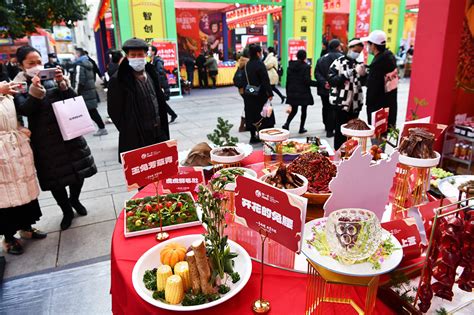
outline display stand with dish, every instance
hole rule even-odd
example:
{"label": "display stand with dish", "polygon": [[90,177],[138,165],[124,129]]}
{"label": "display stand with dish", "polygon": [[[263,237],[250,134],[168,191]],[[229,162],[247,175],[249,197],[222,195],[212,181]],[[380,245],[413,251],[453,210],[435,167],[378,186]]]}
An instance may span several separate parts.
{"label": "display stand with dish", "polygon": [[341,126],[341,133],[348,137],[348,141],[344,144],[348,147],[344,151],[345,153],[343,157],[347,158],[350,156],[352,147],[359,145],[362,147],[362,154],[365,154],[367,151],[367,143],[368,139],[374,136],[375,128],[372,126],[368,125],[363,121],[359,119],[354,119]]}
{"label": "display stand with dish", "polygon": [[283,161],[283,142],[289,139],[289,131],[284,129],[276,128],[270,128],[268,129],[264,129],[259,131],[259,137],[263,142],[264,163],[265,167],[271,171],[275,170]]}
{"label": "display stand with dish", "polygon": [[[401,245],[395,237],[388,232],[382,229],[375,214],[363,209],[342,209],[332,213],[329,218],[317,219],[306,223],[304,235],[305,244],[302,251],[308,261],[308,280],[306,304],[306,311],[311,314],[324,314],[326,303],[350,304],[359,314],[373,314],[380,275],[386,274],[396,268],[402,260],[403,252]],[[344,288],[346,286],[358,286],[367,287],[363,305],[359,305],[349,296]]]}
{"label": "display stand with dish", "polygon": [[403,138],[398,149],[400,153],[399,160],[400,163],[396,173],[394,191],[392,215],[392,220],[407,217],[407,210],[412,207],[417,207],[427,203],[428,199],[427,193],[430,188],[430,174],[431,168],[437,166],[440,160],[440,153],[433,151],[434,138],[433,134],[421,128],[411,128],[409,136]]}

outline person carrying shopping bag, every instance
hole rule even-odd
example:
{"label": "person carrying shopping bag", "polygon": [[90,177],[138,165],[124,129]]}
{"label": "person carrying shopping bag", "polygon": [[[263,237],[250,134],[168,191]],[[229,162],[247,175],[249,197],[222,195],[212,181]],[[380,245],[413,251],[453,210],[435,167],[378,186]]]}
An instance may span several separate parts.
{"label": "person carrying shopping bag", "polygon": [[[90,150],[85,139],[81,136],[75,138],[68,141],[64,141],[53,108],[52,103],[66,100],[77,96],[63,76],[61,68],[56,68],[54,80],[41,81],[38,75],[43,68],[40,52],[30,46],[24,46],[17,49],[17,58],[22,71],[15,77],[14,82],[27,82],[27,92],[15,95],[15,103],[19,114],[28,117],[28,125],[32,133],[31,140],[31,146],[33,150],[36,169],[40,186],[43,191],[50,191],[63,212],[63,218],[60,225],[62,230],[68,229],[74,217],[73,208],[81,216],[87,215],[87,209],[80,203],[79,198],[85,178],[91,177],[98,172]],[[65,187],[69,187],[69,196]]]}
{"label": "person carrying shopping bag", "polygon": [[32,227],[42,215],[38,199],[39,191],[34,164],[33,155],[29,142],[31,131],[19,125],[13,99],[19,87],[17,83],[9,83],[0,81],[0,235],[5,235],[2,245],[4,252],[20,256],[24,251],[22,244],[14,236],[20,229],[20,236],[25,239],[43,239],[48,235]]}
{"label": "person carrying shopping bag", "polygon": [[244,65],[245,79],[244,97],[245,119],[245,124],[248,131],[250,131],[250,144],[261,143],[257,136],[257,130],[268,128],[273,128],[275,124],[275,117],[273,111],[270,116],[263,118],[261,114],[265,104],[273,99],[273,94],[265,64],[261,61],[262,53],[262,48],[258,45],[252,43],[249,47],[249,61]]}

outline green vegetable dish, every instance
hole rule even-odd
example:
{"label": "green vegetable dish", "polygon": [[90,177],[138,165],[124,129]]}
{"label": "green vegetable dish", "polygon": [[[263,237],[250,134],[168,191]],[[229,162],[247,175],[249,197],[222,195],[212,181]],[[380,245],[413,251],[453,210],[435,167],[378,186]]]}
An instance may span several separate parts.
{"label": "green vegetable dish", "polygon": [[161,211],[162,225],[163,227],[172,225],[198,221],[198,217],[193,199],[191,195],[187,193],[178,193],[159,196],[159,203],[156,196],[127,200],[125,207],[127,232],[131,232],[140,231],[155,228],[159,228],[160,224],[160,213]]}

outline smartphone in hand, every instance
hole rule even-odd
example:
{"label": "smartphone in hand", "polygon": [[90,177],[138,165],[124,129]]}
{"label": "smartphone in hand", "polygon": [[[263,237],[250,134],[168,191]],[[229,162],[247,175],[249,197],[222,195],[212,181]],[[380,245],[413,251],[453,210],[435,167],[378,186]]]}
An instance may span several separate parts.
{"label": "smartphone in hand", "polygon": [[51,80],[55,78],[56,68],[49,68],[47,69],[41,70],[38,75],[41,81],[47,80]]}
{"label": "smartphone in hand", "polygon": [[12,88],[19,93],[26,93],[27,91],[27,83],[25,82],[15,82],[15,86]]}

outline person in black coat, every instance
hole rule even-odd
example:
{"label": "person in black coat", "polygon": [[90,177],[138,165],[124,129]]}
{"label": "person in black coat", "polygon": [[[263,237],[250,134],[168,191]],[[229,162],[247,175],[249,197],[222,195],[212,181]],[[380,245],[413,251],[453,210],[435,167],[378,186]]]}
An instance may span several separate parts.
{"label": "person in black coat", "polygon": [[146,61],[147,43],[141,39],[133,38],[126,41],[122,48],[127,55],[120,64],[119,69],[110,80],[107,96],[107,106],[109,115],[119,132],[119,162],[120,160],[120,153],[169,140],[169,132],[165,96],[160,86],[158,74],[154,66]]}
{"label": "person in black coat", "polygon": [[393,127],[396,125],[397,111],[397,88],[387,93],[385,91],[385,75],[393,71],[397,68],[396,59],[392,52],[386,48],[386,35],[384,31],[376,30],[369,34],[369,37],[363,39],[368,41],[369,52],[375,56],[370,65],[366,84],[367,86],[366,100],[368,121],[371,125],[371,113],[388,106],[389,110],[388,124]]}
{"label": "person in black coat", "polygon": [[92,120],[96,123],[99,128],[97,132],[92,135],[97,136],[103,136],[108,134],[104,122],[97,109],[98,105],[97,90],[96,92],[94,67],[82,48],[76,48],[77,59],[75,63],[75,68],[71,76],[71,84],[77,93],[77,94],[82,96],[85,102]]}
{"label": "person in black coat", "polygon": [[204,64],[206,63],[206,59],[204,51],[201,52],[201,53],[196,59],[195,63],[198,70],[198,72],[199,84],[200,88],[206,88],[208,87],[208,83],[207,70]]}
{"label": "person in black coat", "polygon": [[251,144],[260,142],[256,135],[257,130],[274,127],[275,123],[274,113],[272,112],[271,117],[262,119],[261,112],[266,102],[273,100],[273,94],[269,79],[268,73],[264,64],[261,60],[262,54],[262,48],[258,45],[252,43],[249,47],[249,51],[250,59],[244,67],[244,71],[246,72],[245,85],[249,84],[260,88],[258,96],[249,95],[244,92],[244,98],[245,122],[246,128],[250,133],[251,137],[250,142]]}
{"label": "person in black coat", "polygon": [[[157,55],[157,48],[154,46],[150,46],[151,50],[151,62],[155,67],[158,74],[160,87],[163,91],[165,96],[165,100],[168,101],[171,95],[170,88],[166,71],[163,59]],[[178,116],[168,104],[166,106],[167,112],[171,117],[169,123],[175,122]]]}
{"label": "person in black coat", "polygon": [[291,111],[286,122],[282,127],[283,128],[289,130],[289,126],[292,120],[296,115],[298,110],[298,106],[301,106],[301,118],[299,132],[300,134],[308,132],[304,127],[307,114],[307,107],[314,104],[314,100],[311,91],[311,86],[317,86],[317,82],[311,79],[311,66],[306,63],[306,57],[307,55],[305,50],[299,50],[297,53],[297,61],[291,61],[287,70],[287,84],[286,88],[287,98],[286,103],[291,105]]}
{"label": "person in black coat", "polygon": [[329,42],[328,47],[328,53],[324,55],[318,60],[315,68],[314,75],[318,85],[318,94],[321,98],[323,108],[322,110],[323,122],[325,126],[326,134],[327,137],[333,137],[335,128],[335,114],[334,110],[329,101],[329,91],[330,87],[328,81],[327,83],[328,77],[329,69],[332,63],[338,58],[342,55],[342,48],[341,43],[338,39],[334,39]]}
{"label": "person in black coat", "polygon": [[[55,80],[40,81],[38,74],[42,67],[41,55],[34,47],[24,46],[17,49],[17,58],[22,70],[15,78],[14,82],[28,82],[28,93],[16,94],[15,103],[18,113],[28,117],[28,126],[31,131],[31,141],[39,183],[43,191],[50,191],[63,212],[64,216],[61,222],[61,229],[66,230],[71,224],[74,216],[73,207],[79,215],[87,215],[87,209],[79,202],[79,198],[85,178],[93,176],[97,171],[91,152],[85,139],[81,136],[68,141],[64,141],[51,104],[59,101],[75,97],[76,93],[70,88],[68,82],[64,79],[62,69],[57,67]],[[69,197],[65,187],[69,186],[70,193]]]}

